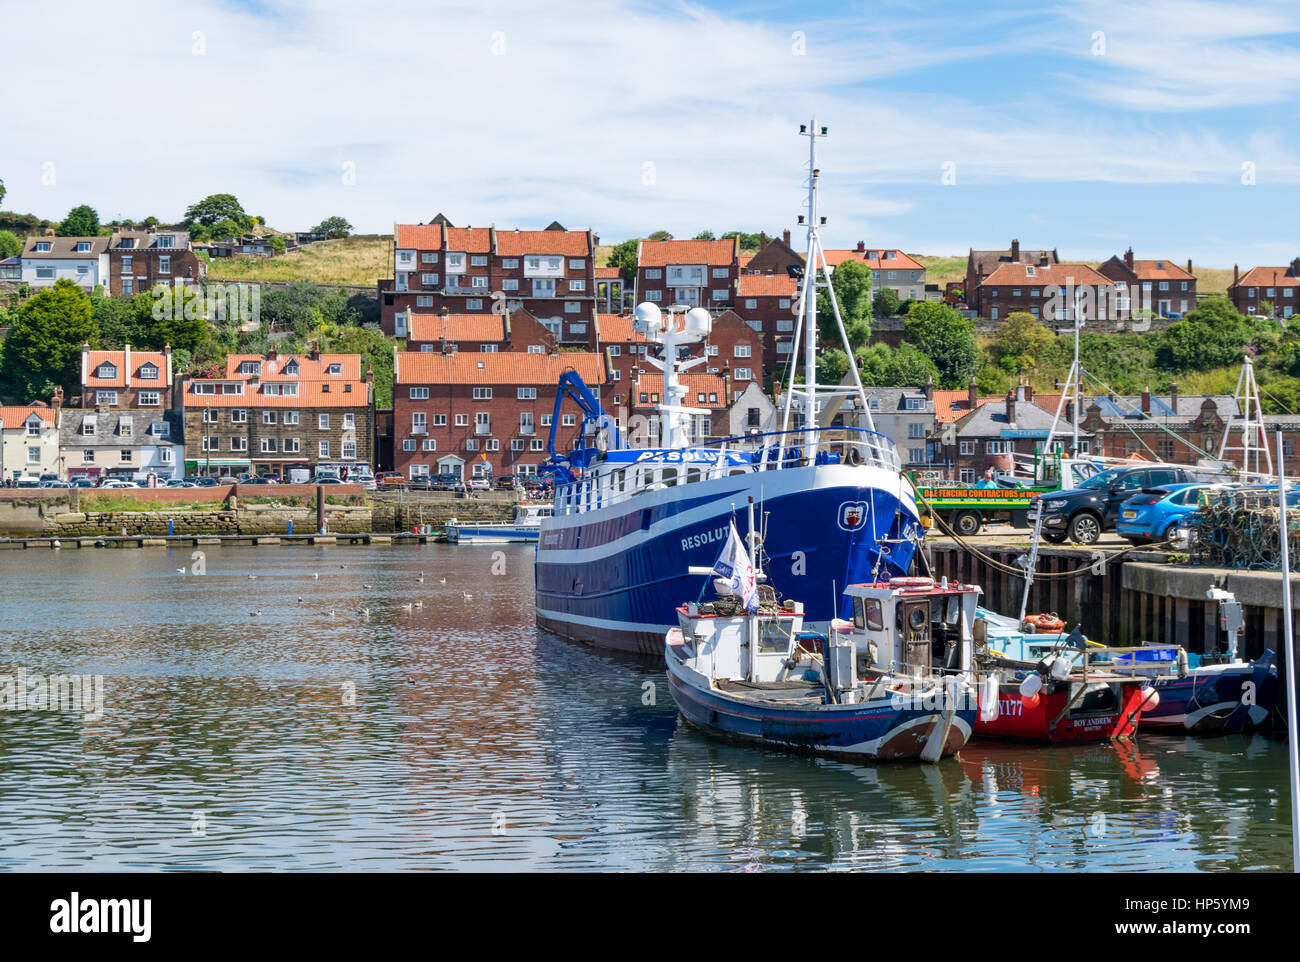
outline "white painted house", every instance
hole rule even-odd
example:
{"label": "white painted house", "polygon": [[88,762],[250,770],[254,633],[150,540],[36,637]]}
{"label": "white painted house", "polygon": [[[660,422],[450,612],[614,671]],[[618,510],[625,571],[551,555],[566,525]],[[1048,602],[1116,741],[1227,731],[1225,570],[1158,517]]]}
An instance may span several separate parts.
{"label": "white painted house", "polygon": [[59,473],[59,442],[54,409],[43,404],[0,407],[0,478],[10,480],[26,477],[39,478],[43,473]]}
{"label": "white painted house", "polygon": [[88,292],[101,285],[108,291],[110,283],[110,265],[109,248],[111,237],[66,237],[44,236],[27,238],[21,258],[21,281],[35,288],[52,287],[59,279],[70,279]]}

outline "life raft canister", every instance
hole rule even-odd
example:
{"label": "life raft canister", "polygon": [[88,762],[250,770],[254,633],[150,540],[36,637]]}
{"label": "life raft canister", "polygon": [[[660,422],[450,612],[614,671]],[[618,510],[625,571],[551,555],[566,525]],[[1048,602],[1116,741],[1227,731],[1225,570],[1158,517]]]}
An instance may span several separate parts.
{"label": "life raft canister", "polygon": [[890,578],[888,583],[891,588],[919,588],[932,587],[935,582],[931,577],[896,577]]}
{"label": "life raft canister", "polygon": [[1028,633],[1059,633],[1063,631],[1066,623],[1054,612],[1053,612],[1045,614],[1027,615],[1022,624],[1022,630]]}

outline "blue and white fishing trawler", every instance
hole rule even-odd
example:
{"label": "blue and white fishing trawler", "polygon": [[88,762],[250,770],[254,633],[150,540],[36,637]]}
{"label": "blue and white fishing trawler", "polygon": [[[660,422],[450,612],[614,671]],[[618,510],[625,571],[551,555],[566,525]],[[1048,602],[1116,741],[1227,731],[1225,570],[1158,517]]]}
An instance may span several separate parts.
{"label": "blue and white fishing trawler", "polygon": [[[545,470],[555,478],[554,514],[543,521],[535,565],[536,607],[538,626],[571,639],[653,655],[659,654],[675,608],[690,592],[689,567],[712,564],[737,507],[754,498],[760,508],[762,542],[773,586],[785,596],[803,598],[808,625],[824,630],[832,619],[851,610],[831,587],[908,574],[921,530],[917,508],[891,439],[875,432],[856,366],[850,365],[852,385],[828,387],[816,384],[818,290],[827,290],[846,351],[851,355],[818,234],[816,138],[825,134],[814,125],[803,132],[810,136],[808,246],[792,343],[802,345],[803,383],[796,383],[797,353],[792,356],[780,430],[718,440],[694,438],[695,418],[710,412],[685,406],[680,374],[706,359],[681,360],[680,354],[709,335],[713,321],[707,310],[680,306],[665,314],[652,302],[637,306],[636,331],[662,347],[662,357],[646,360],[663,371],[663,399],[647,445],[634,447],[575,372],[567,372],[559,384]],[[576,402],[583,412],[583,445],[567,453],[555,450],[555,431],[565,399]],[[842,401],[851,396],[866,427],[839,427],[829,424]]]}

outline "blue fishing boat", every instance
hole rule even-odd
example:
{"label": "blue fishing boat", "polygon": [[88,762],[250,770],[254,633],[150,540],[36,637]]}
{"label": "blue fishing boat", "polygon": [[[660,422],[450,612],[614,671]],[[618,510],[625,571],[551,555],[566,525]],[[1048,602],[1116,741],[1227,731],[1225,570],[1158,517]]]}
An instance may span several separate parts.
{"label": "blue fishing boat", "polygon": [[[649,301],[635,308],[635,330],[662,350],[645,362],[663,370],[662,403],[642,431],[611,416],[575,371],[560,379],[544,471],[555,479],[554,515],[542,521],[535,566],[536,614],[538,626],[571,639],[653,655],[659,654],[675,606],[692,592],[688,568],[712,564],[737,507],[753,498],[761,507],[763,545],[774,587],[785,596],[805,599],[807,626],[825,632],[833,618],[848,616],[848,600],[835,597],[828,587],[909,574],[921,528],[916,504],[892,439],[876,432],[856,365],[850,365],[851,385],[817,385],[817,294],[828,289],[829,272],[818,234],[817,194],[820,171],[810,146],[808,247],[794,327],[792,356],[779,430],[713,439],[703,427],[710,410],[685,406],[686,388],[678,374],[707,361],[707,355],[685,360],[683,355],[710,335],[713,319],[707,310],[678,303],[665,312]],[[583,416],[582,439],[573,451],[556,450],[556,431],[565,402],[576,404]],[[836,414],[850,397],[859,425],[835,426]],[[850,355],[838,308],[832,298],[836,320]],[[815,124],[804,132],[820,137]]]}
{"label": "blue fishing boat", "polygon": [[[957,752],[972,734],[977,704],[969,673],[977,588],[905,578],[851,587],[845,592],[856,620],[834,621],[829,635],[804,630],[805,611],[799,602],[781,602],[769,584],[758,585],[753,604],[747,604],[744,593],[715,581],[716,599],[686,603],[676,609],[678,624],[664,635],[664,657],[671,695],[685,720],[711,733],[764,746],[850,760],[918,759],[932,763]],[[880,630],[863,621],[864,602],[880,606]],[[721,570],[693,568],[693,575]],[[751,550],[755,547],[751,510]]]}

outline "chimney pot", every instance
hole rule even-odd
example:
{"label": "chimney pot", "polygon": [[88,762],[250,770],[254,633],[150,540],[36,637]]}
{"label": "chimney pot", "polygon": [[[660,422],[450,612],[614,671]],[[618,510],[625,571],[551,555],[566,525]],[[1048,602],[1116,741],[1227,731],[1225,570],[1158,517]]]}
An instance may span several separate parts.
{"label": "chimney pot", "polygon": [[1011,243],[1011,262],[1018,263],[1020,259],[1020,243],[1018,239],[1013,239]]}
{"label": "chimney pot", "polygon": [[968,383],[968,395],[967,399],[970,410],[974,410],[977,407],[978,395],[976,380],[973,376]]}
{"label": "chimney pot", "polygon": [[1131,271],[1134,269],[1134,256],[1132,248],[1129,246],[1124,255],[1124,262],[1127,268]]}
{"label": "chimney pot", "polygon": [[783,241],[787,247],[789,246],[791,241],[791,233],[789,229],[785,229],[783,232]]}
{"label": "chimney pot", "polygon": [[864,241],[859,240],[856,249],[859,253],[865,251],[865,245]]}

